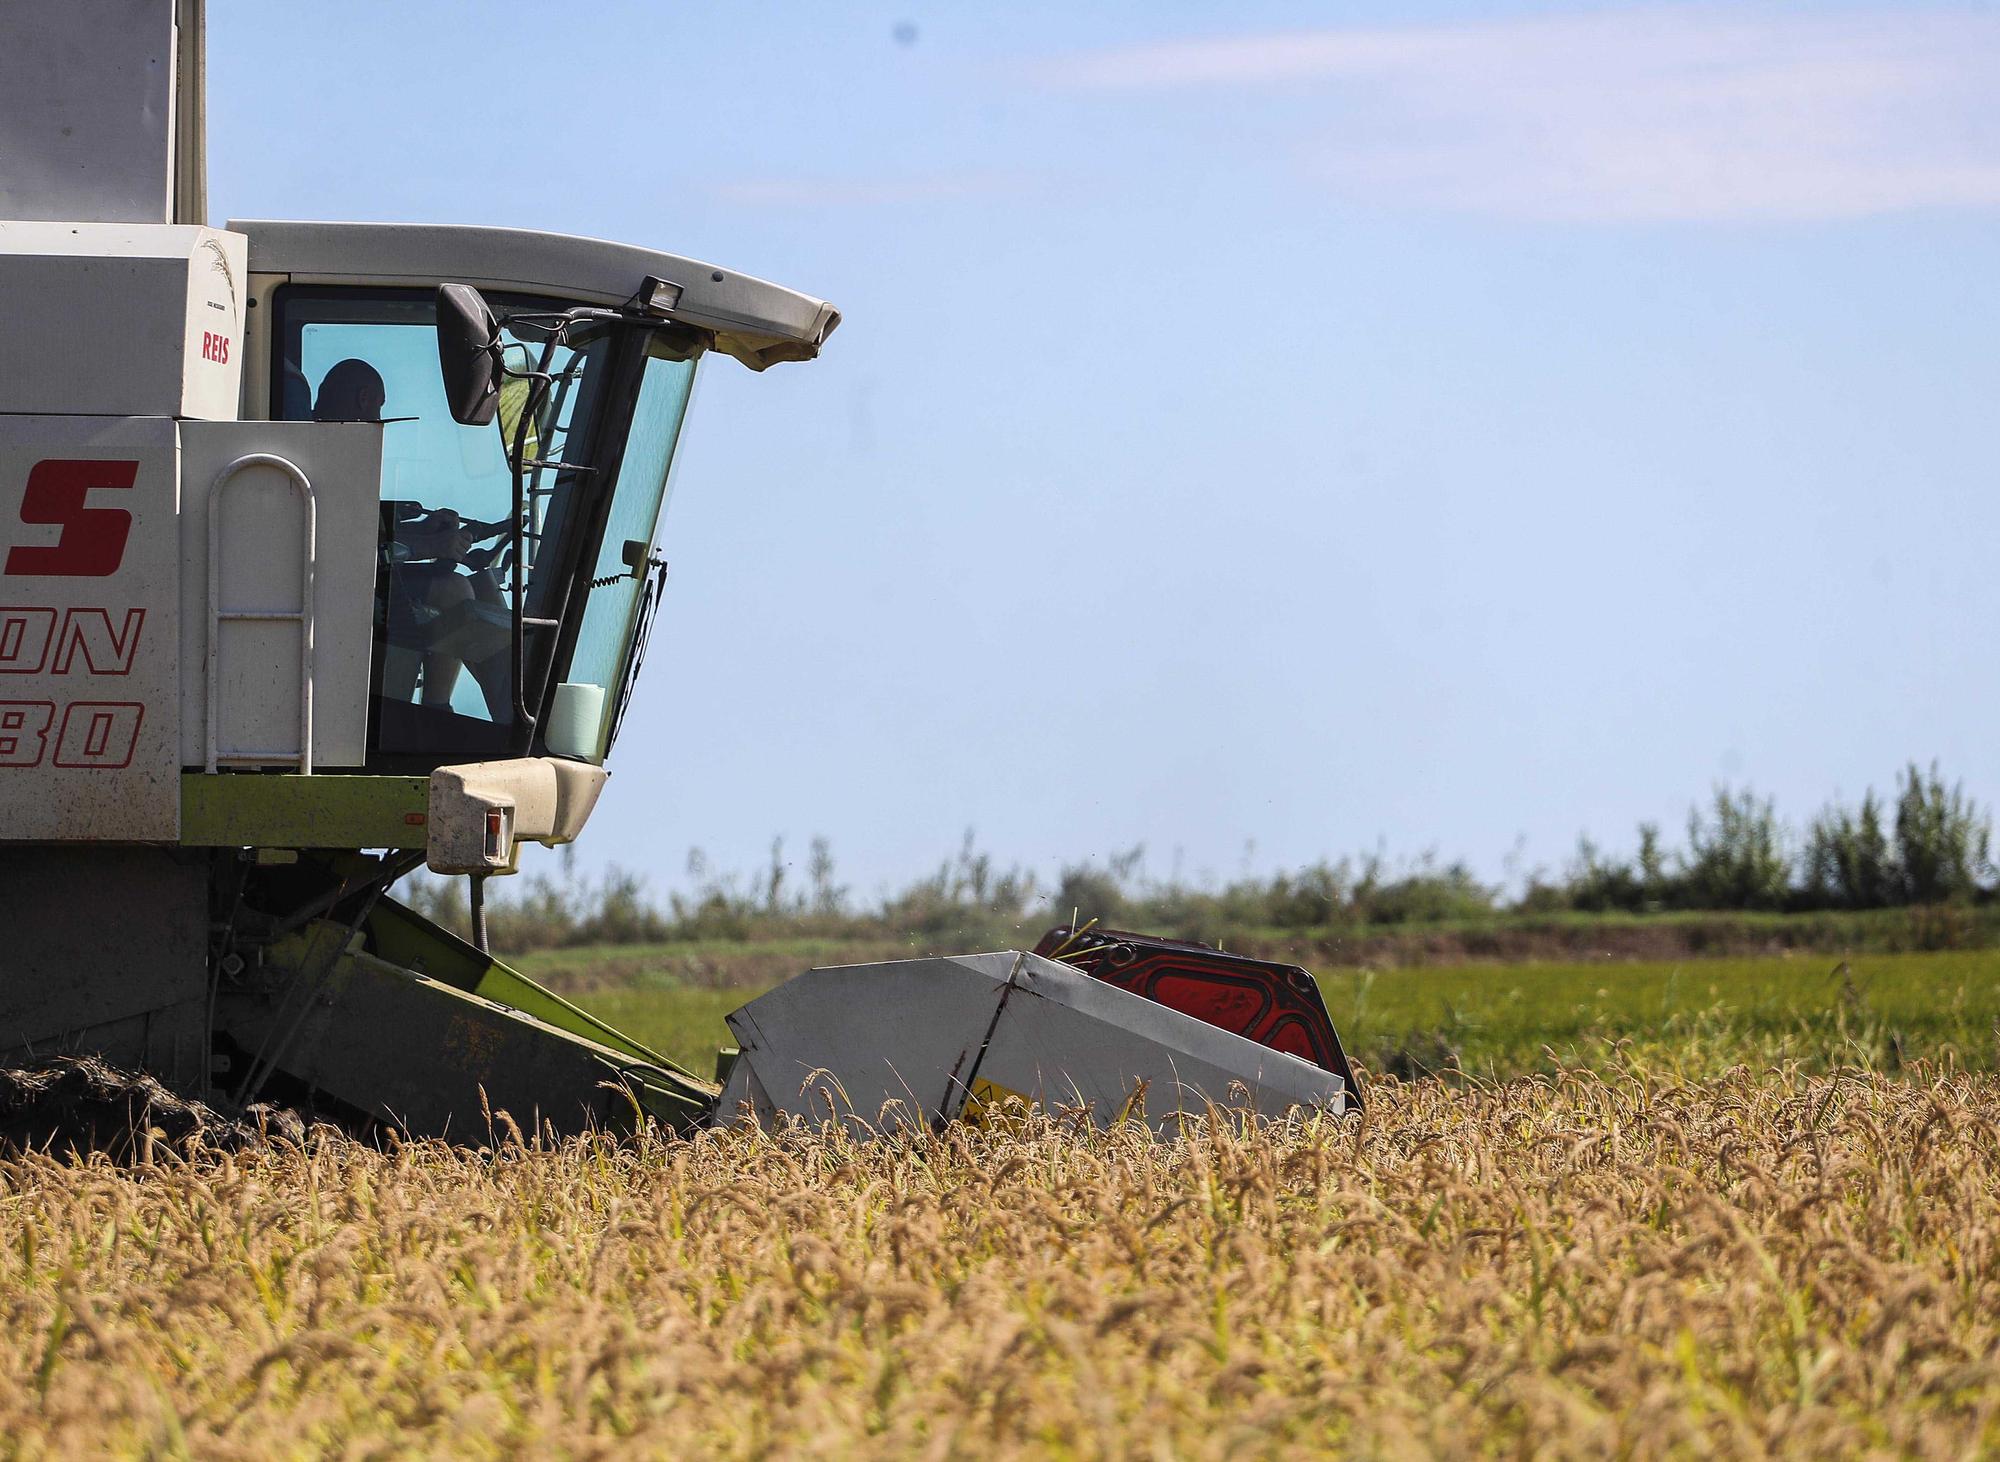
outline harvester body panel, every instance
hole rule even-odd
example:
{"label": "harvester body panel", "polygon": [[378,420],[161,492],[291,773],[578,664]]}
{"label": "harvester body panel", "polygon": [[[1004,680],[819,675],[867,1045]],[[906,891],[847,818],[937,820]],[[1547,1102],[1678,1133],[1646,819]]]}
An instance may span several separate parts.
{"label": "harvester body panel", "polygon": [[180,26],[200,8],[150,0],[8,0],[7,42],[0,46],[0,217],[31,220],[171,222],[175,216],[177,156],[183,167],[192,161],[183,145],[182,110],[200,107],[196,91],[177,85],[178,60],[194,49],[192,32],[183,43]]}
{"label": "harvester body panel", "polygon": [[0,378],[0,413],[233,420],[238,417],[242,386],[248,244],[242,234],[193,224],[0,222],[0,299],[16,364]]}
{"label": "harvester body panel", "polygon": [[164,417],[0,414],[0,770],[0,842],[177,842],[183,769],[209,768],[213,754],[231,768],[359,767],[365,759],[381,427],[373,425],[182,421]]}
{"label": "harvester body panel", "polygon": [[177,858],[170,850],[144,847],[0,845],[0,1065],[16,1066],[50,1054],[92,1053],[126,1070],[145,1070],[176,1089],[199,1094],[207,1089],[212,1048],[206,997],[209,980],[208,868]]}
{"label": "harvester body panel", "polygon": [[[295,753],[310,750],[310,770],[360,768],[366,760],[379,518],[378,499],[384,428],[381,424],[230,421],[181,424],[180,605],[182,684],[179,755],[182,766],[302,770]],[[304,623],[287,617],[304,603],[310,611]],[[213,737],[207,721],[210,704],[218,711]],[[210,544],[218,550],[211,574]]]}
{"label": "harvester body panel", "polygon": [[178,424],[168,417],[0,416],[0,839],[7,842],[176,841],[179,809]]}

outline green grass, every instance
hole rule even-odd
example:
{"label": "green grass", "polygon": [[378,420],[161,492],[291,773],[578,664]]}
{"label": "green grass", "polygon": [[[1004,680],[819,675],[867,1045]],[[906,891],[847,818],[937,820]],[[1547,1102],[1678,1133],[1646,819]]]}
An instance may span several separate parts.
{"label": "green grass", "polygon": [[567,995],[596,990],[668,990],[693,987],[761,990],[812,967],[910,957],[927,951],[911,941],[800,936],[749,941],[695,940],[650,944],[572,946],[504,955],[510,965],[531,978]]}
{"label": "green grass", "polygon": [[599,992],[575,997],[575,1002],[622,1031],[704,1078],[713,1076],[718,1047],[734,1044],[723,1018],[760,992],[741,989],[669,988]]}
{"label": "green grass", "polygon": [[[1616,1062],[1619,1041],[1649,1048],[1695,1068],[1715,1069],[1739,1060],[1795,1058],[1814,1066],[1857,1065],[1892,1070],[1915,1058],[1940,1059],[1948,1052],[1964,1068],[2000,1067],[2000,950],[1939,953],[1698,960],[1620,964],[1532,963],[1324,973],[1320,984],[1349,1053],[1372,1070],[1406,1074],[1458,1065],[1471,1074],[1502,1077],[1563,1065],[1604,1067]],[[576,995],[594,1013],[704,1075],[712,1070],[714,1049],[730,1039],[721,1017],[759,992],[755,988],[715,989],[661,984]]]}
{"label": "green grass", "polygon": [[1552,1066],[1603,1066],[1621,1040],[1700,1063],[1792,1057],[1816,1066],[1857,1065],[1891,1069],[1916,1058],[1940,1059],[1948,1050],[1961,1066],[1990,1070],[1996,1066],[1996,1023],[2000,1021],[2000,951],[1698,960],[1624,964],[1535,964],[1331,973],[1320,980],[1331,1012],[1353,1054],[1372,1068],[1407,1073],[1456,1063],[1477,1075],[1506,1076]]}

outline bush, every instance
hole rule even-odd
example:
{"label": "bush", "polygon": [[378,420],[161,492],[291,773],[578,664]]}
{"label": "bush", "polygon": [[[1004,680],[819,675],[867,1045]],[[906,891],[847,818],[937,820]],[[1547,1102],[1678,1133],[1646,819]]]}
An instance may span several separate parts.
{"label": "bush", "polygon": [[[1582,836],[1563,891],[1563,906],[1584,913],[1637,912],[1659,897],[1659,888],[1650,886],[1643,870],[1643,842],[1641,864],[1605,857],[1588,836]],[[1657,827],[1642,825],[1642,838],[1657,844]],[[1549,903],[1548,894],[1543,892],[1540,902]]]}
{"label": "bush", "polygon": [[1494,891],[1478,881],[1462,861],[1439,868],[1433,855],[1426,855],[1414,868],[1398,877],[1382,878],[1379,861],[1370,861],[1352,894],[1352,906],[1359,922],[1371,925],[1393,925],[1479,918],[1494,913]]}
{"label": "bush", "polygon": [[1126,922],[1129,906],[1125,887],[1134,877],[1143,861],[1143,846],[1136,846],[1124,853],[1111,856],[1102,868],[1094,868],[1089,863],[1065,866],[1061,871],[1052,898],[1051,914],[1058,923],[1074,921],[1079,924],[1095,919],[1100,925],[1117,927]]}
{"label": "bush", "polygon": [[1681,908],[1697,909],[1777,910],[1786,906],[1792,885],[1791,868],[1771,799],[1760,801],[1748,791],[1733,794],[1725,787],[1715,789],[1710,818],[1704,818],[1696,808],[1689,815],[1689,849],[1678,877],[1669,881],[1669,899]]}
{"label": "bush", "polygon": [[1905,903],[1932,904],[1965,899],[1978,892],[1981,879],[1990,871],[1991,822],[1956,784],[1947,790],[1934,763],[1926,777],[1913,762],[1907,767],[1896,811],[1895,840]]}
{"label": "bush", "polygon": [[1264,920],[1272,927],[1284,929],[1318,928],[1348,921],[1352,912],[1349,868],[1345,861],[1335,867],[1323,860],[1294,874],[1278,873],[1261,892]]}
{"label": "bush", "polygon": [[1866,909],[1885,907],[1903,901],[1902,871],[1883,828],[1880,803],[1871,789],[1855,813],[1833,805],[1820,814],[1808,833],[1801,871],[1804,900],[1815,907]]}
{"label": "bush", "polygon": [[644,879],[614,866],[607,871],[604,885],[598,890],[595,906],[574,923],[569,942],[587,944],[626,944],[663,942],[671,932],[671,925],[645,897]]}

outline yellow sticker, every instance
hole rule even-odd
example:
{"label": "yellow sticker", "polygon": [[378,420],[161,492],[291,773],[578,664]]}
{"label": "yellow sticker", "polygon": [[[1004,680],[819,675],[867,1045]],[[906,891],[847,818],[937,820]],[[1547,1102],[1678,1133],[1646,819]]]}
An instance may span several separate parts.
{"label": "yellow sticker", "polygon": [[984,1126],[991,1117],[1002,1114],[1017,1117],[1026,1115],[1032,1104],[1031,1100],[1025,1095],[982,1078],[975,1080],[960,1115],[962,1120],[976,1126]]}

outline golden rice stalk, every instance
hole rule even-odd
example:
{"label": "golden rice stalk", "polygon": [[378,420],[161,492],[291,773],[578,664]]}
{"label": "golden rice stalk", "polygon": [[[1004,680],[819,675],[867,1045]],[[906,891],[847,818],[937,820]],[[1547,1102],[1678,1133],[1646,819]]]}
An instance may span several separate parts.
{"label": "golden rice stalk", "polygon": [[866,1145],[806,1130],[502,1145],[482,1154],[417,1143],[383,1152],[324,1134],[134,1167],[32,1155],[0,1164],[0,1447],[8,1457],[181,1453],[211,1458],[325,1455],[1044,1456],[1446,1455],[1969,1454],[2000,1442],[2000,1080],[1929,1067],[1906,1079],[1739,1068],[1707,1081],[1638,1066],[1493,1084],[1377,1083],[1367,1124],[1215,1121],[1168,1145],[1130,1129],[1081,1136],[1033,1117]]}

